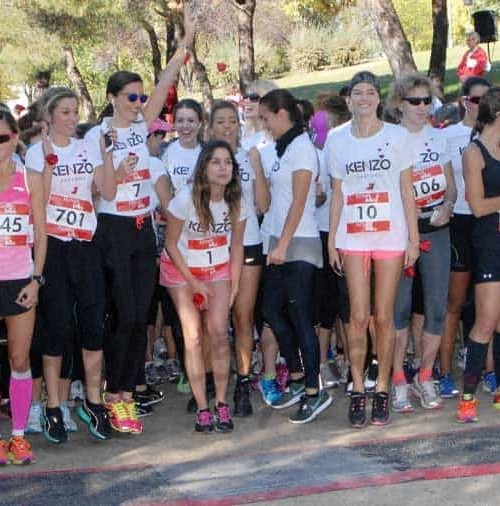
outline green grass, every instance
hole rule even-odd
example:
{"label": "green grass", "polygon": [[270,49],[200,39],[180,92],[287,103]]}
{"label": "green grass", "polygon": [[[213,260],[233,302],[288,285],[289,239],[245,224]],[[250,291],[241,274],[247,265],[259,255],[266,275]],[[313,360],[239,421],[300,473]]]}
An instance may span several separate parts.
{"label": "green grass", "polygon": [[[369,70],[381,78],[382,91],[385,95],[389,83],[394,79],[389,64],[385,57],[375,61],[349,67],[306,73],[294,72],[273,81],[281,88],[287,88],[298,97],[312,100],[318,92],[339,90],[343,86],[348,83],[353,74],[361,70]],[[456,67],[466,49],[465,45],[448,49],[447,56],[447,68],[445,82],[445,94],[456,95],[459,91],[459,85],[456,73]],[[500,85],[500,55],[498,51],[494,51],[492,57],[492,70],[487,74],[487,78],[494,84]],[[426,73],[430,55],[430,51],[414,52],[414,57],[419,70]]]}

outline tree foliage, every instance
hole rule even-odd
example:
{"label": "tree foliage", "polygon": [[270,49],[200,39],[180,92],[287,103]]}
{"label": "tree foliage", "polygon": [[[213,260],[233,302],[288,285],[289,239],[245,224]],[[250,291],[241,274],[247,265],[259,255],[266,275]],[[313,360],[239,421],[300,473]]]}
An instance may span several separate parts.
{"label": "tree foliage", "polygon": [[333,18],[338,15],[341,10],[347,7],[354,5],[355,1],[353,0],[281,0],[284,12],[292,18],[295,19],[310,19],[317,20],[318,18],[327,19]]}

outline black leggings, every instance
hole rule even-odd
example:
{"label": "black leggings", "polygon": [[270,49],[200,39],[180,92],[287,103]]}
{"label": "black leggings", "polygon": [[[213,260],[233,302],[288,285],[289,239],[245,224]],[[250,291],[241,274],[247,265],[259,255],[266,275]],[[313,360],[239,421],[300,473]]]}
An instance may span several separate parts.
{"label": "black leggings", "polygon": [[132,218],[103,214],[99,214],[96,239],[101,246],[110,281],[111,299],[107,301],[116,309],[116,319],[115,332],[107,332],[104,349],[105,355],[107,390],[111,393],[134,392],[139,370],[144,367],[147,338],[147,328],[148,312],[154,289],[156,266],[156,242],[151,218],[144,219],[142,225],[136,224],[136,220]]}

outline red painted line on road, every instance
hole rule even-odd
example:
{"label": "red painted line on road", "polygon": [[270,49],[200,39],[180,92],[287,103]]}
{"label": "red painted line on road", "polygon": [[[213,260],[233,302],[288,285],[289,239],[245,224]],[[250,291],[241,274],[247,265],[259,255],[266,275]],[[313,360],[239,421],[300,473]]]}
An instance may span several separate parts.
{"label": "red painted line on road", "polygon": [[402,484],[420,480],[432,481],[456,478],[464,478],[500,474],[500,463],[492,463],[466,466],[446,467],[419,469],[359,478],[337,480],[321,485],[273,490],[260,493],[256,493],[212,499],[207,498],[193,499],[184,499],[162,502],[154,501],[150,502],[126,503],[129,504],[138,504],[150,506],[229,506],[270,501],[295,497],[308,496],[317,494],[337,492],[337,491]]}

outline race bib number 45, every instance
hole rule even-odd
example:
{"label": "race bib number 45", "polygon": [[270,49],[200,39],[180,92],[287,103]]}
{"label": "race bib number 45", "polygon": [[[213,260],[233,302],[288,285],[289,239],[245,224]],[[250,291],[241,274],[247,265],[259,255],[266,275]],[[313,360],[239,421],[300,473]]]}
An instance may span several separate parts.
{"label": "race bib number 45", "polygon": [[229,248],[227,236],[215,236],[197,240],[188,240],[188,254],[187,263],[189,268],[193,274],[206,274],[217,269],[220,266],[226,264],[229,260]]}
{"label": "race bib number 45", "polygon": [[446,179],[441,165],[435,165],[430,167],[413,170],[413,186],[416,202],[418,207],[421,208],[429,207],[440,203],[444,198],[446,187]]}
{"label": "race bib number 45", "polygon": [[4,203],[0,205],[0,247],[15,246],[27,246],[30,242],[30,207],[26,204]]}
{"label": "race bib number 45", "polygon": [[347,233],[351,234],[367,232],[386,232],[391,230],[391,223],[390,200],[388,192],[364,192],[349,195],[347,196],[346,207],[346,215]]}

